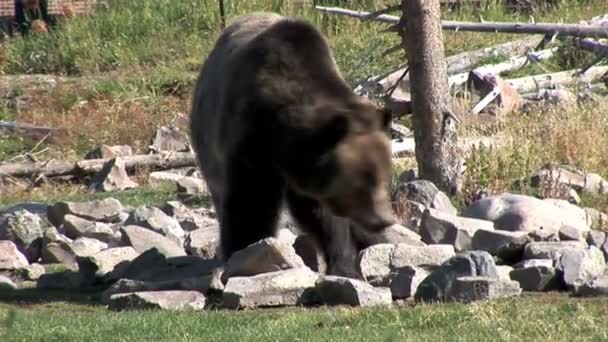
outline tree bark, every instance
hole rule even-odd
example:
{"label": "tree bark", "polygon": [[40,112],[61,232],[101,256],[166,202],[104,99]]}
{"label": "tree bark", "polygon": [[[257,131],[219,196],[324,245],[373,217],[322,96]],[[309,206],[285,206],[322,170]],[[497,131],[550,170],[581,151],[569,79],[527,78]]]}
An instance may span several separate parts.
{"label": "tree bark", "polygon": [[403,30],[399,32],[407,53],[410,70],[411,91],[416,156],[420,178],[431,181],[440,189],[449,194],[459,194],[461,189],[461,152],[458,147],[457,136],[457,130],[455,118],[448,106],[448,86],[447,67],[445,62],[439,0],[402,0],[403,15],[401,18]]}

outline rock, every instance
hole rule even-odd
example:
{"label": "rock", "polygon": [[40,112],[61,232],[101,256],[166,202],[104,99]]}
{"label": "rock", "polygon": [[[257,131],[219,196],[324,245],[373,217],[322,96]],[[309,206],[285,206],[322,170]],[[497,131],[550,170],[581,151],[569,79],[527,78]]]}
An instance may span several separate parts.
{"label": "rock", "polygon": [[25,255],[29,262],[36,262],[40,256],[42,239],[43,235],[43,230],[46,226],[40,217],[24,209],[0,216],[0,240],[9,240],[13,242],[21,252]]}
{"label": "rock", "polygon": [[46,229],[43,234],[43,244],[46,244],[52,242],[62,242],[68,244],[72,244],[73,240],[64,235],[60,233],[59,232],[55,227],[51,226]]}
{"label": "rock", "polygon": [[500,279],[507,280],[511,280],[510,273],[514,268],[508,265],[497,265],[496,267],[498,274],[498,278]]}
{"label": "rock", "polygon": [[561,255],[556,264],[556,268],[563,273],[564,283],[570,288],[575,289],[604,273],[606,269],[606,264],[603,253],[596,247],[592,246],[586,249],[575,249],[565,250]]}
{"label": "rock", "polygon": [[83,274],[78,272],[72,271],[63,271],[65,272],[53,273],[48,273],[43,275],[38,279],[37,284],[37,288],[42,289],[76,290],[80,290],[93,282],[93,280],[87,277]]}
{"label": "rock", "polygon": [[105,243],[96,239],[82,237],[72,241],[71,248],[75,255],[84,257],[93,255],[103,250],[108,248],[108,244]]}
{"label": "rock", "polygon": [[327,269],[327,264],[325,259],[323,255],[314,238],[309,235],[303,234],[304,235],[299,235],[293,245],[293,247],[297,255],[301,257],[305,265],[314,271],[320,273],[325,274]]}
{"label": "rock", "polygon": [[395,244],[402,243],[414,246],[425,246],[426,244],[421,241],[421,236],[415,232],[399,224],[395,224],[388,227],[381,233],[368,233],[360,229],[354,229],[353,233],[359,241],[364,241],[369,246],[377,244]]}
{"label": "rock", "polygon": [[188,137],[186,133],[175,126],[170,125],[168,126],[163,126],[158,128],[155,134],[149,147],[151,151],[157,153],[161,151],[173,151],[180,152],[189,151],[189,146],[190,146]]}
{"label": "rock", "polygon": [[608,274],[604,274],[587,282],[579,287],[575,289],[573,294],[576,296],[585,297],[604,296],[608,296]]}
{"label": "rock", "polygon": [[125,225],[133,225],[147,228],[164,236],[170,239],[182,247],[186,234],[180,224],[173,218],[164,213],[163,211],[155,207],[146,205],[138,208],[132,211],[125,223]]}
{"label": "rock", "polygon": [[208,192],[205,182],[202,179],[194,177],[183,177],[176,181],[177,190],[178,194],[194,195],[207,194]]}
{"label": "rock", "polygon": [[133,152],[131,146],[127,145],[117,145],[111,146],[103,144],[97,148],[86,155],[84,159],[110,159],[118,157],[123,157],[132,156]]}
{"label": "rock", "polygon": [[565,225],[566,226],[562,226],[559,230],[559,239],[562,241],[585,241],[585,237],[583,234],[583,232],[578,229],[574,227]]}
{"label": "rock", "polygon": [[413,246],[405,244],[377,244],[362,251],[360,255],[360,267],[365,280],[370,281],[376,278],[383,277],[400,268],[407,266],[415,266],[428,268],[437,267],[455,255],[454,247],[450,245],[430,245],[422,247]]}
{"label": "rock", "polygon": [[521,269],[533,267],[554,267],[554,261],[551,259],[527,259],[529,260],[524,260],[514,265],[513,266],[514,269]]}
{"label": "rock", "polygon": [[472,249],[472,240],[476,231],[481,230],[494,231],[493,222],[489,221],[460,217],[432,209],[427,209],[423,214],[420,229],[422,241],[428,244],[450,244],[454,246],[456,252]]}
{"label": "rock", "polygon": [[471,82],[473,82],[473,87],[479,91],[480,99],[483,99],[491,93],[494,89],[498,89],[498,94],[495,99],[484,108],[482,108],[477,114],[486,114],[499,119],[504,118],[505,116],[518,110],[522,107],[523,99],[516,89],[514,88],[507,82],[495,74],[476,69],[476,70],[471,71],[470,78]]}
{"label": "rock", "polygon": [[158,233],[148,229],[134,225],[128,225],[121,228],[124,243],[134,248],[137,253],[142,253],[151,248],[155,247],[163,254],[168,257],[181,256],[186,255],[184,249],[168,238]]}
{"label": "rock", "polygon": [[154,172],[151,172],[148,177],[148,183],[154,185],[159,185],[164,184],[169,182],[172,183],[176,183],[185,176],[184,175],[172,172],[166,171],[158,171]]}
{"label": "rock", "polygon": [[522,290],[518,282],[504,279],[481,276],[465,276],[463,277],[458,277],[454,283],[453,287],[450,292],[449,300],[467,303],[474,301],[493,299],[516,296],[520,295]]}
{"label": "rock", "polygon": [[40,259],[43,264],[48,264],[59,263],[65,265],[70,268],[73,268],[73,266],[76,262],[76,253],[72,248],[71,243],[67,243],[62,241],[56,241],[54,242],[48,242],[43,245]]}
{"label": "rock", "polygon": [[9,278],[5,276],[0,274],[0,292],[13,290],[17,289],[17,285]]}
{"label": "rock", "polygon": [[278,230],[277,234],[277,238],[291,245],[293,245],[294,244],[297,237],[291,230],[286,228],[283,228]]}
{"label": "rock", "polygon": [[392,298],[390,289],[383,287],[375,287],[363,281],[344,277],[324,275],[319,277],[316,283],[315,288],[322,302],[326,305],[340,305],[361,306],[365,307],[369,306],[386,305],[392,304]]}
{"label": "rock", "polygon": [[112,295],[109,302],[108,309],[113,311],[134,310],[141,310],[158,309],[175,311],[194,310],[202,310],[205,308],[206,300],[205,296],[199,292],[195,291],[148,291],[146,292],[136,292]]}
{"label": "rock", "polygon": [[199,229],[215,226],[219,227],[219,223],[216,218],[212,217],[210,213],[204,213],[204,214],[193,211],[180,202],[176,201],[168,201],[162,209],[166,214],[176,219],[184,230],[190,232]]}
{"label": "rock", "polygon": [[16,272],[19,276],[21,278],[25,280],[34,281],[38,280],[42,275],[46,273],[45,269],[42,265],[35,263],[27,266],[23,268],[16,270]]}
{"label": "rock", "polygon": [[448,301],[460,295],[456,292],[452,292],[460,289],[454,287],[458,277],[474,276],[487,277],[498,279],[498,273],[495,263],[490,254],[484,251],[469,251],[459,253],[448,260],[435,270],[421,282],[414,297],[417,302],[422,301],[428,302],[443,301]]}
{"label": "rock", "polygon": [[398,201],[393,201],[393,209],[404,225],[414,232],[419,233],[419,229],[424,211],[427,209],[423,204],[416,202],[408,200],[402,200]]}
{"label": "rock", "polygon": [[369,283],[374,286],[385,287],[389,287],[393,299],[403,299],[408,298],[414,295],[420,283],[428,276],[429,272],[420,267],[412,266],[405,266],[389,273],[388,275],[374,280]]}
{"label": "rock", "polygon": [[445,193],[441,192],[432,182],[425,180],[415,180],[410,182],[399,184],[399,185],[393,194],[393,201],[399,201],[408,200],[420,203],[427,207],[453,215],[457,215],[457,209],[454,207]]}
{"label": "rock", "polygon": [[532,266],[524,268],[514,269],[510,274],[511,279],[518,282],[524,291],[548,291],[561,289],[559,278],[554,267],[550,266]]}
{"label": "rock", "polygon": [[563,252],[567,250],[575,249],[582,250],[587,248],[586,242],[576,241],[564,241],[562,242],[529,242],[524,248],[523,258],[527,259],[550,259],[554,261],[554,262],[558,260]]}
{"label": "rock", "polygon": [[220,278],[211,274],[206,276],[171,280],[157,281],[146,281],[127,279],[120,279],[114,283],[105,291],[101,294],[101,303],[108,304],[112,295],[123,293],[138,292],[161,291],[196,291],[205,294],[209,293],[211,290],[216,291],[222,291],[224,287],[220,280],[215,278]]}
{"label": "rock", "polygon": [[586,208],[583,208],[588,216],[592,222],[592,227],[597,230],[601,229],[605,231],[608,227],[608,214],[603,213],[596,209],[592,208],[584,207]]}
{"label": "rock", "polygon": [[495,225],[495,229],[510,231],[525,231],[529,232],[541,230],[557,233],[562,226],[567,225],[574,227],[583,232],[588,231],[591,223],[582,209],[562,200],[542,200],[529,196],[506,193],[481,199],[464,209],[462,216],[492,221]]}
{"label": "rock", "polygon": [[593,173],[585,173],[568,166],[545,165],[542,169],[534,173],[531,178],[531,184],[534,186],[540,186],[549,183],[555,183],[567,185],[578,191],[595,194],[599,194],[608,193],[608,182],[602,178],[599,174]]}
{"label": "rock", "polygon": [[586,241],[589,245],[594,246],[600,248],[606,241],[606,233],[602,231],[592,230],[591,230],[587,236]]}
{"label": "rock", "polygon": [[524,247],[530,240],[528,236],[525,232],[515,232],[499,230],[486,230],[480,229],[475,232],[472,241],[472,249],[486,251],[493,255],[497,256],[502,259],[508,261],[521,259]]}
{"label": "rock", "polygon": [[287,243],[271,236],[234,253],[229,259],[226,265],[225,271],[223,275],[224,279],[236,276],[251,276],[268,272],[273,272],[287,269],[304,267],[305,265],[301,257],[297,255],[293,247]]}
{"label": "rock", "polygon": [[223,307],[230,309],[282,306],[290,306],[306,304],[314,300],[313,292],[316,280],[320,276],[305,266],[297,268],[287,269],[273,272],[269,272],[248,277],[237,276],[229,278],[223,292],[222,299]]}
{"label": "rock", "polygon": [[220,234],[219,225],[198,229],[190,232],[185,242],[185,246],[186,250],[189,254],[209,259],[215,258],[218,253],[218,249],[220,246]]}
{"label": "rock", "polygon": [[120,264],[124,265],[121,267],[126,267],[130,261],[136,258],[139,255],[133,247],[127,246],[129,247],[117,247],[104,250],[87,257],[77,257],[77,262],[81,273],[88,275],[90,274],[96,277],[101,278],[114,270]]}
{"label": "rock", "polygon": [[140,185],[131,179],[127,173],[124,161],[118,157],[109,160],[105,163],[100,171],[94,175],[89,185],[89,189],[93,189],[97,191],[103,191],[107,192],[118,191],[122,191],[138,187]]}
{"label": "rock", "polygon": [[106,223],[87,220],[71,214],[64,215],[64,222],[62,227],[68,237],[72,239],[75,239],[79,237],[84,237],[96,239],[105,242],[112,242],[117,240],[120,235],[115,232],[110,225]]}
{"label": "rock", "polygon": [[88,202],[77,203],[73,202],[58,202],[48,207],[47,215],[50,221],[54,226],[59,227],[64,223],[65,214],[71,214],[87,220],[104,222],[109,223],[118,222],[124,209],[120,202],[112,197],[100,200],[96,200]]}

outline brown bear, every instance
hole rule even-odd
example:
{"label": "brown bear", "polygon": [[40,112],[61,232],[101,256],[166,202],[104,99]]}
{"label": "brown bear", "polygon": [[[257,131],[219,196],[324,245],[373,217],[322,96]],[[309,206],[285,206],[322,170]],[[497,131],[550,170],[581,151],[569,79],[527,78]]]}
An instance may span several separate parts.
{"label": "brown bear", "polygon": [[191,114],[191,135],[193,148],[197,155],[203,177],[207,183],[221,228],[220,249],[225,260],[233,253],[267,237],[274,236],[280,211],[285,203],[300,229],[316,238],[323,250],[328,264],[327,274],[361,278],[356,262],[360,243],[350,231],[356,226],[368,232],[380,232],[394,222],[388,194],[391,165],[390,141],[386,133],[390,115],[354,93],[341,76],[325,38],[315,27],[304,21],[271,13],[253,13],[235,18],[223,31],[203,65],[193,95]]}

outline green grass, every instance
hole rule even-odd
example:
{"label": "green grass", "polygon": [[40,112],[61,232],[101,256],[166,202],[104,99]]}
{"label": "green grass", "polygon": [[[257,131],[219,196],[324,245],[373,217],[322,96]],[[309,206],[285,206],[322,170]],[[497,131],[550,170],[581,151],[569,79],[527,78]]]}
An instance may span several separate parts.
{"label": "green grass", "polygon": [[389,308],[292,308],[245,311],[168,312],[154,311],[109,312],[104,307],[87,304],[85,298],[69,298],[73,302],[62,301],[22,302],[20,306],[11,301],[7,304],[0,304],[0,339],[7,342],[20,341],[177,341],[425,341],[527,341],[535,340],[552,341],[598,341],[608,339],[608,328],[605,324],[605,316],[608,312],[608,298],[574,299],[555,294],[543,294],[469,304],[400,305]]}

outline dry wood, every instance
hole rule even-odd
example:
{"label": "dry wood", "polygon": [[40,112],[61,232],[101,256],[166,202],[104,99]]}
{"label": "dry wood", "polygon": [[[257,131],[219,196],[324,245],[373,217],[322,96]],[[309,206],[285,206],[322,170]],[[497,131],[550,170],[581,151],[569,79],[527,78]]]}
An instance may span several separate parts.
{"label": "dry wood", "polygon": [[0,121],[0,137],[5,136],[18,135],[16,136],[35,138],[33,139],[38,139],[56,134],[62,134],[66,131],[62,129],[57,129],[49,127],[38,126],[30,124],[4,121]]}
{"label": "dry wood", "polygon": [[[11,163],[0,164],[0,178],[5,177],[20,177],[43,176],[48,177],[72,175],[76,175],[80,176],[99,172],[110,159],[93,159],[74,162],[56,161]],[[190,152],[176,152],[174,153],[164,153],[144,155],[137,155],[119,158],[124,162],[126,170],[132,170],[138,168],[161,169],[165,169],[196,166],[197,162],[194,154]]]}
{"label": "dry wood", "polygon": [[[604,38],[608,37],[608,29],[599,25],[571,24],[539,23],[521,23],[499,22],[483,22],[479,23],[475,22],[441,21],[441,26],[443,30],[460,31],[487,32],[496,32],[523,34],[536,34],[551,35],[558,34],[563,36],[586,37],[593,37]],[[366,18],[371,13],[363,11],[356,11],[335,7],[330,7],[316,6],[315,8],[322,12],[348,16],[358,18]],[[383,14],[368,20],[380,21],[385,23],[398,24],[400,21],[400,17]]]}
{"label": "dry wood", "polygon": [[553,73],[549,73],[505,80],[510,84],[521,94],[537,91],[539,89],[551,88],[555,86],[564,86],[573,84],[579,81],[590,83],[598,82],[605,73],[608,72],[608,66],[599,66],[590,68],[584,74],[580,75],[578,69],[569,70]]}
{"label": "dry wood", "polygon": [[602,43],[598,41],[587,38],[579,40],[575,41],[576,46],[584,50],[592,52],[597,55],[604,57],[608,57],[608,44]]}

